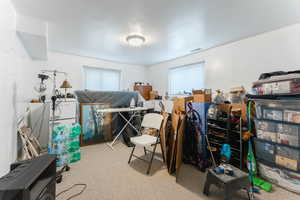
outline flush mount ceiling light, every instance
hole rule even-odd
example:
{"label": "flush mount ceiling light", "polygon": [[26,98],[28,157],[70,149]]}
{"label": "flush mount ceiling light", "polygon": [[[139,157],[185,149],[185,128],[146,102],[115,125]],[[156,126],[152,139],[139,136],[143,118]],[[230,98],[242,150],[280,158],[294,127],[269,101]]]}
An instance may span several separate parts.
{"label": "flush mount ceiling light", "polygon": [[143,45],[144,44],[146,40],[145,37],[138,35],[131,35],[127,36],[126,40],[130,46],[138,47]]}

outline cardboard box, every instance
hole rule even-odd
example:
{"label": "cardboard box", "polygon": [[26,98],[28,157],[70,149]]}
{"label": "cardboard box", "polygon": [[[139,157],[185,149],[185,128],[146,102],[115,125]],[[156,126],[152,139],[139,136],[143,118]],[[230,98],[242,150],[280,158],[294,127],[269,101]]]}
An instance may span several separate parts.
{"label": "cardboard box", "polygon": [[174,99],[173,110],[176,112],[185,112],[185,106],[187,102],[189,102],[193,101],[193,97],[191,96],[189,97],[179,97]]}
{"label": "cardboard box", "polygon": [[212,100],[212,95],[210,94],[195,94],[193,97],[193,101],[196,102],[203,102],[201,103],[211,102]]}
{"label": "cardboard box", "polygon": [[247,109],[246,104],[219,104],[218,107],[221,111],[226,112],[228,112],[229,108],[232,107],[232,112],[240,112],[241,114],[241,116],[243,120],[247,120]]}
{"label": "cardboard box", "polygon": [[158,97],[158,92],[156,91],[150,91],[149,97],[152,101],[152,99],[156,99],[157,95]]}

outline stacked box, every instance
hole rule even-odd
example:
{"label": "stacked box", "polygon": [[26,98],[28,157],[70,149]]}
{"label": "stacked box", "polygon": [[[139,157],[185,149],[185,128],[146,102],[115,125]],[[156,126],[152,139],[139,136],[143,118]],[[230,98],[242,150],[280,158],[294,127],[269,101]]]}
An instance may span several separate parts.
{"label": "stacked box", "polygon": [[79,124],[75,124],[70,126],[69,125],[59,126],[54,127],[54,129],[52,133],[52,147],[49,148],[49,153],[54,154],[57,156],[57,167],[59,167],[72,163],[79,161],[81,157],[80,154],[80,144],[79,137],[81,130],[81,128]]}
{"label": "stacked box", "polygon": [[277,144],[276,147],[275,164],[281,167],[300,172],[298,163],[299,157],[298,155],[300,151],[299,147],[300,147],[300,99],[272,99],[274,100],[266,99],[256,99],[255,101],[257,110],[256,115],[257,119],[255,123],[256,123],[257,133],[257,137],[264,140],[274,142]]}
{"label": "stacked box", "polygon": [[81,129],[80,125],[76,124],[78,125],[72,127],[71,130],[69,137],[69,143],[68,147],[69,157],[69,162],[72,163],[79,161],[81,159],[80,148],[80,143],[79,136],[80,138]]}
{"label": "stacked box", "polygon": [[[248,98],[254,100],[256,108],[256,119],[255,121],[257,136],[254,141],[256,149],[256,156],[258,161],[259,173],[268,180],[294,192],[300,193],[300,125],[300,74],[298,73],[288,72],[283,75],[273,75],[277,73],[270,73],[271,76],[253,83],[253,95],[249,95]],[[268,74],[263,75],[268,77]]]}

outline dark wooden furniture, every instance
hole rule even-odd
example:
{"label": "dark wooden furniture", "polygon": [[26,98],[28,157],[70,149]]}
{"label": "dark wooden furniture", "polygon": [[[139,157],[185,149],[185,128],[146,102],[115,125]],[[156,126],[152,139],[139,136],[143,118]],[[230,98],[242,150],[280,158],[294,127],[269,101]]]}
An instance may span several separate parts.
{"label": "dark wooden furniture", "polygon": [[249,200],[250,200],[249,192],[250,186],[250,182],[248,176],[248,174],[233,166],[229,166],[233,169],[235,175],[231,176],[224,174],[216,174],[213,169],[209,169],[208,171],[203,193],[208,196],[210,187],[212,184],[222,188],[224,188],[224,200],[230,200],[237,190],[245,189],[247,192]]}
{"label": "dark wooden furniture", "polygon": [[145,100],[149,100],[150,98],[150,93],[152,90],[152,86],[148,85],[135,85],[134,87],[134,91],[139,91],[139,92],[143,97]]}

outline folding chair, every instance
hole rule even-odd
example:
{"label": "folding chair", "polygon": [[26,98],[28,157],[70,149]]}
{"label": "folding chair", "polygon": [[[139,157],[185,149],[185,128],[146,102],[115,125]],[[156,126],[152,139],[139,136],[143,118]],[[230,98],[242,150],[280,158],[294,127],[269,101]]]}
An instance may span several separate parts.
{"label": "folding chair", "polygon": [[[159,131],[161,127],[163,119],[163,116],[159,114],[155,113],[147,113],[149,114],[145,114],[142,122],[141,127],[144,131],[142,129],[140,137],[138,136],[130,138],[132,144],[134,145],[131,153],[129,159],[128,164],[130,164],[132,157],[134,157],[149,163],[147,171],[147,174],[149,174],[152,164],[157,145],[158,143],[159,145]],[[144,148],[144,152],[146,156],[147,152],[151,152],[151,157],[150,161],[141,158],[135,155],[134,154],[135,149],[137,146],[142,147]],[[155,136],[149,135],[149,132],[147,132],[147,129],[153,129],[157,130],[157,134]],[[150,146],[154,146],[152,151],[148,150],[147,148],[152,147]]]}

